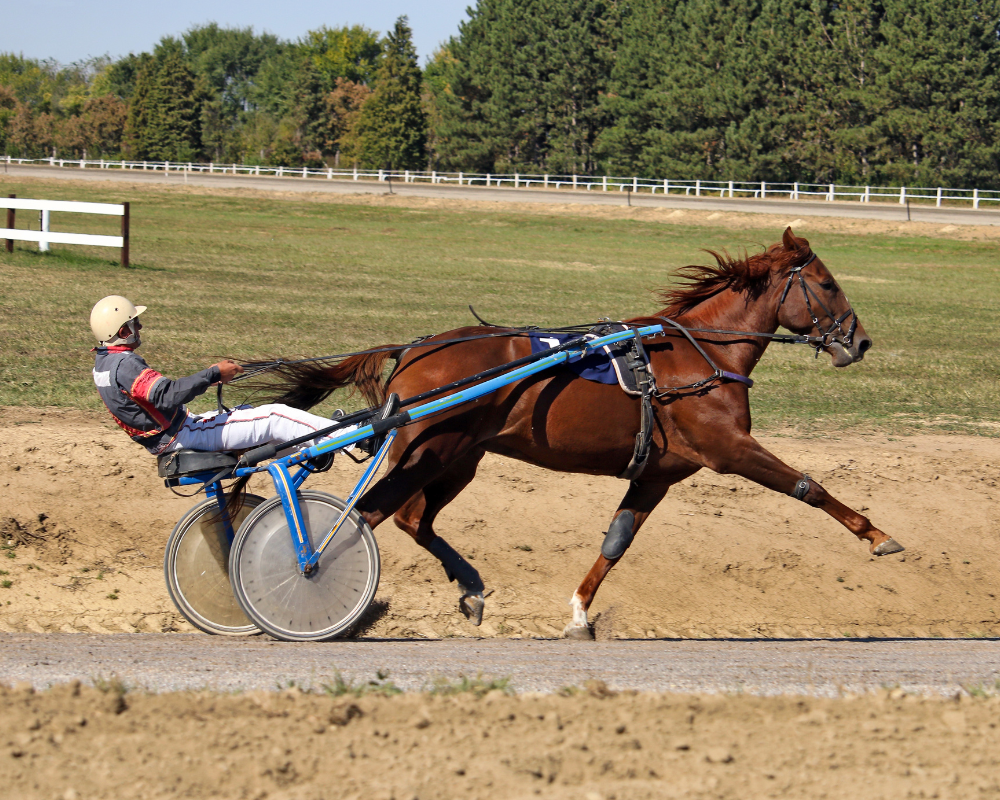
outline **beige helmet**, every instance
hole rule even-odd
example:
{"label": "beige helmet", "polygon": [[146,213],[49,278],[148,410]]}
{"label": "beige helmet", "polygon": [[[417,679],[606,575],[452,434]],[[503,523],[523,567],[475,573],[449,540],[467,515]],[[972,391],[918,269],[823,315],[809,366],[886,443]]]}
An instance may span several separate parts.
{"label": "beige helmet", "polygon": [[[99,343],[106,345],[125,345],[136,344],[138,332],[133,322],[147,308],[143,306],[136,306],[123,296],[112,295],[104,298],[97,303],[92,310],[90,317],[90,325],[93,333]],[[131,333],[128,337],[123,338],[118,335],[120,328],[128,322]]]}

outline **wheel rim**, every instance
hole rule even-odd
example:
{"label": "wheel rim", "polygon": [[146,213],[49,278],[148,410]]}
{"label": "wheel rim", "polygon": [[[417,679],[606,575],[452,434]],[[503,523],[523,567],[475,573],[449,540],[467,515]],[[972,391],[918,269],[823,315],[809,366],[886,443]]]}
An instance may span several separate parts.
{"label": "wheel rim", "polygon": [[[348,629],[364,612],[374,595],[379,578],[379,557],[374,538],[366,523],[355,513],[346,521],[321,557],[315,570],[308,576],[301,575],[282,505],[275,498],[255,513],[239,531],[231,568],[237,575],[234,588],[237,597],[249,617],[264,630],[280,639],[311,640],[331,638]],[[316,492],[301,492],[300,503],[305,527],[315,542],[333,527],[344,505],[340,498]]]}
{"label": "wheel rim", "polygon": [[[172,552],[168,571],[172,572],[172,586],[175,602],[182,614],[195,626],[213,633],[234,634],[246,634],[256,632],[257,628],[246,615],[234,596],[228,569],[231,546],[221,522],[214,520],[217,505],[213,501],[205,504],[184,529]],[[257,495],[246,495],[243,506],[232,521],[236,530],[248,515],[265,500]]]}

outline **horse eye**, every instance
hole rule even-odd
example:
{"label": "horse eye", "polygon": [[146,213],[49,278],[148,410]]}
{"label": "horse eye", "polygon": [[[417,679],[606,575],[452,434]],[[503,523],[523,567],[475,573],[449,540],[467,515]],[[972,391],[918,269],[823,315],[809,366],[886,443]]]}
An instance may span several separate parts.
{"label": "horse eye", "polygon": [[834,290],[836,286],[835,282],[831,280],[821,282],[821,287],[825,290],[830,291]]}

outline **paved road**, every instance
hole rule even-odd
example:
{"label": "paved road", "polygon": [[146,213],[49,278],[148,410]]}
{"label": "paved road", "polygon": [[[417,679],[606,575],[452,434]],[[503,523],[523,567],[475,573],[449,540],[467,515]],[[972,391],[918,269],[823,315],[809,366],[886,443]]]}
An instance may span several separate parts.
{"label": "paved road", "polygon": [[211,688],[221,690],[275,689],[295,680],[296,685],[318,688],[336,673],[355,681],[371,681],[379,670],[388,670],[391,680],[408,691],[427,686],[436,677],[476,676],[509,677],[515,690],[552,692],[597,677],[613,688],[686,692],[741,692],[766,695],[787,693],[832,696],[844,691],[859,693],[897,685],[916,694],[952,694],[964,687],[996,687],[1000,674],[1000,640],[717,640],[701,641],[637,640],[590,643],[559,640],[376,640],[305,644],[280,643],[263,637],[232,639],[195,634],[0,634],[0,682],[30,681],[38,688],[75,679],[88,680],[116,675],[130,684],[156,691]]}
{"label": "paved road", "polygon": [[[338,194],[385,194],[388,190],[387,184],[361,181],[242,176],[146,172],[10,165],[9,175],[15,177],[27,176],[86,181],[118,181],[166,185],[190,185],[290,192],[312,192]],[[900,222],[906,222],[906,208],[894,203],[875,203],[772,200],[768,199],[687,197],[676,195],[641,195],[632,198],[632,205],[637,207],[778,214],[792,220],[797,217],[818,216],[871,219]],[[438,184],[401,184],[394,181],[393,190],[400,195],[442,199],[565,204],[626,205],[626,194],[614,192],[473,187]],[[961,208],[939,208],[913,205],[910,211],[913,221],[959,225],[1000,225],[1000,210]]]}

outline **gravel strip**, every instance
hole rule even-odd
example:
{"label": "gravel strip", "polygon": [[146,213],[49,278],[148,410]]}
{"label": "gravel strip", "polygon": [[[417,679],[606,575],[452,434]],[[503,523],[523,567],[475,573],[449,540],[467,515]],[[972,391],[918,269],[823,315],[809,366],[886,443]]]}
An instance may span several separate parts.
{"label": "gravel strip", "polygon": [[281,689],[291,685],[317,689],[338,675],[354,683],[376,680],[379,671],[404,690],[427,688],[437,679],[452,680],[460,676],[507,677],[516,691],[554,692],[597,678],[613,689],[673,692],[743,693],[761,695],[795,694],[832,697],[845,693],[862,693],[895,686],[919,695],[949,694],[978,687],[995,691],[1000,680],[1000,640],[624,640],[592,643],[557,640],[375,640],[304,644],[281,643],[262,637],[235,639],[194,634],[93,635],[85,634],[0,634],[0,682],[30,681],[37,689],[77,679],[87,682],[116,675],[130,685],[157,692],[208,689],[229,691]]}

